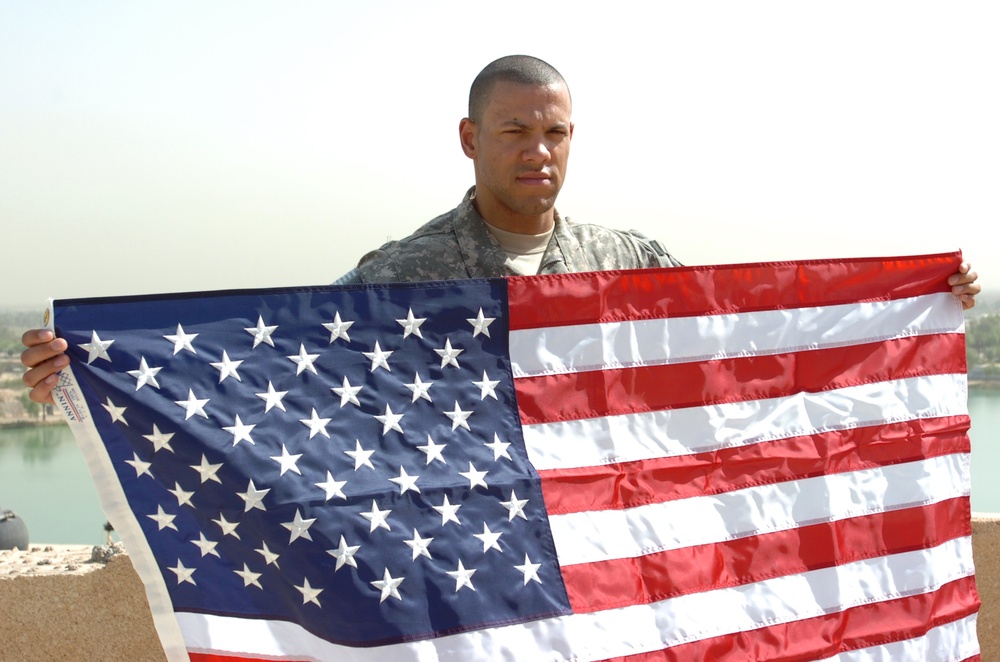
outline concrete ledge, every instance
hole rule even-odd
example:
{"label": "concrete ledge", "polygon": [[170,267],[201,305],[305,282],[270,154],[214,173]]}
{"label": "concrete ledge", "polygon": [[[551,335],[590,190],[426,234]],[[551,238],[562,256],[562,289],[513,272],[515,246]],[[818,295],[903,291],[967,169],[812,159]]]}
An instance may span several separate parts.
{"label": "concrete ledge", "polygon": [[[2,627],[0,660],[23,661],[65,659],[94,659],[132,661],[165,661],[155,632],[142,585],[126,555],[113,556],[106,563],[90,562],[92,548],[83,546],[33,548],[29,552],[0,551],[0,623]],[[973,518],[973,546],[979,593],[984,602],[977,622],[983,660],[1000,660],[1000,515],[975,514]]]}
{"label": "concrete ledge", "polygon": [[91,547],[34,548],[30,552],[0,551],[0,659],[20,662],[64,660],[166,661],[153,625],[143,586],[127,555],[119,554],[105,562],[90,563]]}

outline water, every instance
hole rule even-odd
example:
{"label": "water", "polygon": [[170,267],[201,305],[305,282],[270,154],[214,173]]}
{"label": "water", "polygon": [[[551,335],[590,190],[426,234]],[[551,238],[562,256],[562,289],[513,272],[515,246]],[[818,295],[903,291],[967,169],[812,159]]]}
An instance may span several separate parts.
{"label": "water", "polygon": [[[107,538],[102,526],[105,521],[95,489],[82,456],[66,426],[50,426],[33,428],[0,429],[0,508],[14,510],[27,524],[32,543],[75,544],[100,544]],[[972,421],[971,435],[973,450],[972,481],[972,506],[974,511],[1000,513],[1000,481],[996,480],[995,470],[1000,464],[1000,390],[972,389],[969,398],[969,408]]]}
{"label": "water", "polygon": [[14,511],[27,525],[31,543],[74,544],[99,544],[107,539],[103,527],[105,520],[94,485],[85,464],[82,453],[77,446],[68,427],[62,425],[8,429],[0,429],[0,509]]}

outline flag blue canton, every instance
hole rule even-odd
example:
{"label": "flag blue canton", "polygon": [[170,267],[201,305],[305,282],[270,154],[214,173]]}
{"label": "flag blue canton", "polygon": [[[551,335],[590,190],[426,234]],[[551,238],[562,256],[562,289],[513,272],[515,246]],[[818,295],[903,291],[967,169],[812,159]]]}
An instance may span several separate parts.
{"label": "flag blue canton", "polygon": [[[552,543],[538,477],[524,453],[507,350],[506,285],[500,280],[410,286],[249,291],[189,299],[180,294],[155,300],[99,299],[57,302],[56,332],[68,340],[74,370],[130,506],[159,565],[175,610],[293,621],[331,642],[366,645],[416,639],[570,612]],[[87,384],[113,385],[115,394],[99,401]]]}

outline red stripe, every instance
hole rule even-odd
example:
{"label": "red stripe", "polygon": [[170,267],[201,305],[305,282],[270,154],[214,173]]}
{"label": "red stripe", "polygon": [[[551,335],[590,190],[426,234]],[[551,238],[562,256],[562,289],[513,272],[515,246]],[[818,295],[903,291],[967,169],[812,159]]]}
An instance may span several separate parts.
{"label": "red stripe", "polygon": [[638,557],[564,566],[562,570],[571,605],[575,613],[592,612],[638,604],[647,604],[682,595],[737,586],[881,556],[932,547],[955,538],[971,535],[969,497],[960,497],[929,505],[810,525],[788,530],[665,551]]}
{"label": "red stripe", "polygon": [[[650,661],[689,662],[693,660],[731,661],[766,660],[773,662],[801,662],[834,656],[843,652],[862,649],[923,636],[932,628],[956,621],[975,613],[980,604],[973,577],[953,581],[933,592],[855,607],[829,615],[684,644],[665,650],[610,659],[620,662],[645,662]],[[966,660],[980,660],[978,654]]]}
{"label": "red stripe", "polygon": [[828,432],[694,454],[599,466],[540,471],[546,508],[551,515],[597,510],[621,509],[678,499],[717,494],[750,487],[912,461],[955,453],[970,453],[970,443],[967,432],[971,423],[967,415],[900,422]]}
{"label": "red stripe", "polygon": [[965,372],[964,334],[937,334],[808,351],[632,368],[601,370],[515,379],[518,405],[522,423],[529,424],[589,418],[731,402],[781,397],[800,392],[818,392],[872,382],[927,375]]}
{"label": "red stripe", "polygon": [[695,316],[760,310],[896,299],[948,291],[947,278],[957,272],[962,255],[957,252],[930,256],[858,259],[847,262],[830,260],[582,273],[508,278],[511,330],[633,319]]}

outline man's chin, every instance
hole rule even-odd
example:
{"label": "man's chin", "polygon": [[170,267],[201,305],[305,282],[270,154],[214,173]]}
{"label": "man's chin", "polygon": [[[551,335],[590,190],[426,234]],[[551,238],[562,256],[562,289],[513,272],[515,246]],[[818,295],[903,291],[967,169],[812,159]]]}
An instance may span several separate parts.
{"label": "man's chin", "polygon": [[522,198],[517,201],[515,205],[510,205],[513,210],[520,214],[527,216],[539,216],[547,213],[554,208],[556,200],[556,195],[551,195]]}

